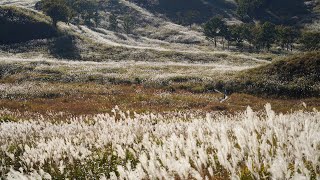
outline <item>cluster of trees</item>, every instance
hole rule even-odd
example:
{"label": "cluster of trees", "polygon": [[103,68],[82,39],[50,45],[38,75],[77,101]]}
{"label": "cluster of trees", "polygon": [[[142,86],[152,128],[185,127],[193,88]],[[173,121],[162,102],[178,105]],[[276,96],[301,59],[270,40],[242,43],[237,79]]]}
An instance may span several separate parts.
{"label": "cluster of trees", "polygon": [[[102,11],[106,11],[108,3],[115,3],[116,0],[40,0],[36,5],[36,9],[43,11],[46,15],[50,16],[52,20],[53,26],[57,27],[57,22],[60,21],[68,23],[71,22],[77,24],[85,24],[89,26],[95,26],[97,27],[100,23],[101,19],[100,12]],[[124,16],[122,21],[122,25],[124,32],[128,34],[131,33],[135,25],[134,19],[130,16]],[[109,30],[117,31],[119,27],[119,23],[118,18],[113,12],[109,17]]]}
{"label": "cluster of trees", "polygon": [[92,25],[93,22],[96,26],[99,24],[99,7],[108,1],[86,0],[40,0],[36,5],[36,9],[43,11],[44,13],[52,18],[53,25],[56,26],[57,22],[59,21],[66,22],[70,22],[71,20],[75,20],[75,22],[79,23],[83,22],[88,25]]}
{"label": "cluster of trees", "polygon": [[292,51],[295,43],[301,43],[303,49],[308,50],[313,50],[320,49],[320,32],[301,32],[296,28],[288,26],[279,25],[275,25],[269,22],[266,22],[262,24],[255,24],[251,23],[231,25],[228,26],[224,20],[220,17],[215,17],[210,20],[204,25],[204,33],[208,39],[213,41],[216,47],[217,45],[217,40],[220,39],[224,49],[225,42],[227,42],[228,49],[233,42],[237,47],[242,49],[246,42],[249,46],[249,48],[253,48],[257,50],[267,49],[268,50],[275,44],[279,46],[283,49],[290,50]]}

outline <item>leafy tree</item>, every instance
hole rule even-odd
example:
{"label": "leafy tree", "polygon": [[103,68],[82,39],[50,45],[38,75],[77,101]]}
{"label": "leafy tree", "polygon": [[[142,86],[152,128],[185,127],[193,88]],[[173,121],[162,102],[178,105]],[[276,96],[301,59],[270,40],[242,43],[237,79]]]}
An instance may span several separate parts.
{"label": "leafy tree", "polygon": [[242,44],[245,38],[244,27],[244,25],[242,24],[238,25],[233,25],[229,27],[230,29],[231,40],[236,42],[236,44],[238,47],[242,47],[244,45]]}
{"label": "leafy tree", "polygon": [[131,16],[125,16],[123,20],[123,24],[122,25],[124,30],[126,34],[128,34],[132,33],[132,31],[135,25],[135,22]]}
{"label": "leafy tree", "polygon": [[224,36],[224,37],[227,42],[228,49],[230,49],[230,44],[233,40],[234,42],[233,34],[232,36],[232,32],[231,28],[233,27],[230,27],[226,26],[226,30],[225,28],[223,32]]}
{"label": "leafy tree", "polygon": [[271,46],[275,41],[276,34],[275,25],[269,22],[265,22],[261,27],[260,32],[258,37],[261,42],[263,47],[268,49],[268,51],[271,47]]}
{"label": "leafy tree", "polygon": [[223,22],[220,27],[220,31],[219,33],[222,38],[221,40],[223,47],[224,50],[225,46],[225,40],[227,40],[228,42],[228,50],[229,48],[229,41],[228,40],[231,35],[231,33],[228,27],[224,21]]}
{"label": "leafy tree", "polygon": [[221,33],[225,27],[225,23],[221,17],[215,17],[211,19],[206,23],[205,22],[204,29],[204,33],[207,38],[214,41],[215,47],[217,47],[217,37],[221,35]]}
{"label": "leafy tree", "polygon": [[249,43],[249,47],[250,49],[255,48],[257,50],[259,50],[261,45],[259,44],[261,44],[259,40],[259,34],[261,30],[261,26],[257,25],[253,23],[244,24],[244,26],[243,34],[245,41],[247,41]]}
{"label": "leafy tree", "polygon": [[113,31],[117,31],[118,27],[118,21],[117,17],[113,12],[109,17],[109,29]]}
{"label": "leafy tree", "polygon": [[57,26],[57,22],[60,21],[65,22],[69,22],[69,20],[71,16],[71,10],[63,0],[42,0],[39,6],[45,14],[51,17],[54,28],[55,27]]}
{"label": "leafy tree", "polygon": [[224,34],[225,39],[228,41],[228,47],[230,42],[235,42],[237,47],[241,48],[243,47],[243,43],[246,39],[246,41],[251,42],[253,37],[251,32],[252,26],[251,24],[235,24],[228,27],[228,32]]}
{"label": "leafy tree", "polygon": [[262,26],[258,24],[259,25],[251,24],[246,24],[246,31],[249,33],[245,33],[245,40],[252,46],[257,50],[260,50],[263,46],[262,37],[263,39],[262,32]]}
{"label": "leafy tree", "polygon": [[302,45],[302,49],[305,50],[312,51],[316,50],[320,50],[320,32],[312,31],[305,31],[304,33],[303,31],[301,38],[300,37],[300,42]]}
{"label": "leafy tree", "polygon": [[276,40],[279,45],[284,49],[285,48],[286,48],[288,52],[290,48],[291,52],[293,48],[293,43],[295,42],[299,35],[298,31],[291,27],[281,25],[276,27]]}

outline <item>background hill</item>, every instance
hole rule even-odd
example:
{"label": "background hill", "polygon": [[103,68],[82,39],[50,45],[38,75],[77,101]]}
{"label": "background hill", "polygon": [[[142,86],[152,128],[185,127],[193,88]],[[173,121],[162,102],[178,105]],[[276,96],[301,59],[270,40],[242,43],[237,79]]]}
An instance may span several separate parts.
{"label": "background hill", "polygon": [[204,1],[196,0],[187,0],[189,1],[183,0],[129,0],[135,3],[142,7],[143,7],[157,14],[162,14],[171,20],[175,22],[183,24],[202,23],[206,22],[207,20],[216,15],[220,15],[230,19],[234,18],[236,9],[236,3],[232,0],[202,0]]}
{"label": "background hill", "polygon": [[[266,0],[247,1],[243,0],[187,0],[189,1],[181,0],[129,0],[135,3],[141,7],[146,9],[156,14],[160,14],[166,17],[175,23],[187,25],[194,23],[204,23],[212,17],[217,15],[226,18],[230,21],[237,19],[251,22],[256,21],[269,21],[278,24],[286,24],[297,25],[298,22],[303,23],[312,13],[312,8],[316,6],[319,2],[312,0]],[[307,18],[304,16],[309,15]]]}

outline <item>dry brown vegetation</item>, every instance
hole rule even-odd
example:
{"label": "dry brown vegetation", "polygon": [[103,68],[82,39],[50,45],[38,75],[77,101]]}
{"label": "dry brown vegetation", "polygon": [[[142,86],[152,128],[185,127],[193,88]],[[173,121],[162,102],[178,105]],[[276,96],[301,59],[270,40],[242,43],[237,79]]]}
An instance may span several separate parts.
{"label": "dry brown vegetation", "polygon": [[[228,100],[222,103],[218,102],[224,97],[221,94],[212,92],[210,93],[194,93],[184,90],[178,90],[174,92],[164,88],[150,88],[139,85],[101,85],[90,83],[73,83],[69,84],[53,83],[49,83],[45,86],[59,87],[60,91],[52,91],[39,95],[29,96],[17,94],[7,98],[0,99],[0,107],[14,111],[39,113],[44,115],[49,112],[57,113],[62,112],[74,115],[85,115],[109,112],[112,108],[118,105],[122,109],[139,112],[146,112],[183,111],[195,111],[200,110],[204,112],[219,111],[223,113],[233,113],[245,110],[249,105],[255,110],[261,110],[266,103],[271,103],[276,111],[285,113],[291,111],[303,109],[311,112],[313,108],[320,109],[320,99],[315,98],[301,99],[274,99],[258,97],[250,95],[236,93],[231,95]],[[308,107],[302,106],[304,102]]]}
{"label": "dry brown vegetation", "polygon": [[[245,110],[247,106],[251,106],[254,110],[261,110],[266,103],[271,103],[276,112],[288,112],[302,109],[310,112],[315,108],[320,110],[320,98],[301,98],[273,96],[249,95],[250,91],[234,91],[225,102],[219,103],[224,95],[215,91],[217,89],[221,91],[225,90],[232,90],[238,88],[237,86],[230,87],[228,83],[238,77],[242,77],[242,83],[248,81],[261,83],[257,88],[267,80],[278,80],[274,77],[282,78],[294,75],[301,77],[313,77],[313,79],[307,79],[309,84],[317,81],[316,70],[318,59],[317,53],[314,55],[296,56],[292,59],[281,60],[271,64],[250,70],[241,71],[246,66],[234,66],[213,64],[163,63],[122,62],[86,63],[71,61],[53,61],[49,59],[36,60],[24,59],[4,59],[0,66],[0,90],[1,94],[0,103],[0,108],[7,108],[13,111],[39,113],[44,115],[50,112],[63,112],[74,115],[82,115],[102,113],[108,112],[117,105],[122,109],[139,112],[190,111],[200,111],[205,112],[218,111],[224,113],[233,113]],[[304,67],[308,69],[305,70],[308,74],[294,72]],[[300,57],[308,57],[304,64],[300,63],[303,59]],[[273,84],[270,88],[278,86],[282,84]],[[279,68],[286,68],[277,74]],[[220,68],[231,68],[227,71]],[[248,84],[244,83],[244,87],[248,87]],[[285,75],[282,73],[290,73]]]}

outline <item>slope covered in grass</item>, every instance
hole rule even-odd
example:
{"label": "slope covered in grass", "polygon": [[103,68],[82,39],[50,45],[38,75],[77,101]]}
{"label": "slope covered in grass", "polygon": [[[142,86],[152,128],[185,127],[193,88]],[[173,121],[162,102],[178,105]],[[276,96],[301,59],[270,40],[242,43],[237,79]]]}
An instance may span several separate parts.
{"label": "slope covered in grass", "polygon": [[320,96],[320,52],[311,52],[293,56],[276,61],[270,64],[242,72],[238,77],[235,84],[239,84],[234,88],[238,88],[244,91],[252,93],[285,96],[294,97]]}
{"label": "slope covered in grass", "polygon": [[29,7],[33,7],[35,3],[39,1],[40,0],[1,0],[0,3],[0,5],[13,5],[18,6]]}
{"label": "slope covered in grass", "polygon": [[17,43],[35,39],[43,39],[56,36],[58,32],[51,26],[49,18],[37,12],[25,8],[9,6],[0,6],[0,44]]}

